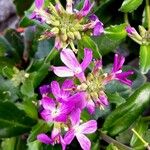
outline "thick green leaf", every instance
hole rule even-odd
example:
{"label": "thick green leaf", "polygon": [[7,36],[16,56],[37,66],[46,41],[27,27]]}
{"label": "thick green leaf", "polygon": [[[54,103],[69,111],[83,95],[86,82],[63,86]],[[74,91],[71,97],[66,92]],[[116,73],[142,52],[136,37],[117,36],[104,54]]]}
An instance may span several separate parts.
{"label": "thick green leaf", "polygon": [[28,149],[26,150],[43,150],[42,146],[42,142],[41,144],[40,142],[36,140],[36,141],[28,143]]}
{"label": "thick green leaf", "polygon": [[[138,134],[142,137],[144,138],[145,134],[148,129],[148,121],[147,123],[144,119],[140,118],[136,123],[134,127],[133,125],[133,127]],[[143,146],[144,149],[144,145],[138,137],[134,134],[133,135],[131,139],[130,144],[132,147]]]}
{"label": "thick green leaf", "polygon": [[135,10],[142,4],[143,0],[124,0],[124,1],[120,9],[120,11],[127,13],[128,12],[133,12]]}
{"label": "thick green leaf", "polygon": [[138,116],[142,114],[147,107],[149,106],[150,102],[150,83],[146,83],[148,84],[145,84],[132,94],[127,100],[127,102],[122,104],[113,111],[106,119],[103,126],[103,130],[108,132],[111,135],[116,135],[121,132],[127,129],[133,122],[134,121],[138,118]]}
{"label": "thick green leaf", "polygon": [[93,57],[99,59],[101,58],[101,55],[99,50],[96,44],[90,37],[86,36],[85,36],[79,41],[78,45],[78,48],[79,52],[78,52],[80,57],[83,58],[82,55],[83,57],[83,52],[84,48],[88,48],[92,49],[93,53]]}
{"label": "thick green leaf", "polygon": [[127,34],[125,30],[126,24],[120,24],[122,25],[117,25],[111,26],[106,28],[104,34],[99,37],[94,37],[94,41],[95,41],[98,47],[99,51],[102,55],[104,55],[110,52],[115,50],[123,40],[125,40]]}
{"label": "thick green leaf", "polygon": [[141,71],[144,75],[145,74],[150,70],[150,45],[141,45],[140,48],[140,65]]}
{"label": "thick green leaf", "polygon": [[3,138],[15,136],[28,132],[35,123],[35,121],[27,116],[24,112],[24,111],[18,109],[13,103],[7,102],[0,102],[0,138]]}

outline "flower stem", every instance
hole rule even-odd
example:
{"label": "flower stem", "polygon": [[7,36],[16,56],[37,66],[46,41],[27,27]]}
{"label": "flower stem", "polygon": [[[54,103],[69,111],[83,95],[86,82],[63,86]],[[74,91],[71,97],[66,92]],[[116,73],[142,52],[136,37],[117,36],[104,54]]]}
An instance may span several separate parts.
{"label": "flower stem", "polygon": [[150,5],[149,0],[146,0],[146,10],[147,20],[148,26],[148,30],[150,30]]}
{"label": "flower stem", "polygon": [[44,63],[48,63],[49,62],[57,55],[59,51],[54,48],[50,51],[50,52],[45,59]]}
{"label": "flower stem", "polygon": [[118,149],[129,150],[134,150],[132,148],[125,145],[115,140],[104,133],[100,131],[101,138],[105,141],[110,144],[111,143],[113,143],[116,147],[117,145]]}
{"label": "flower stem", "polygon": [[141,141],[144,145],[146,147],[148,147],[149,144],[137,133],[138,132],[134,130],[136,129],[131,129],[134,133]]}
{"label": "flower stem", "polygon": [[125,13],[124,16],[124,20],[127,25],[129,25],[128,14],[129,13]]}

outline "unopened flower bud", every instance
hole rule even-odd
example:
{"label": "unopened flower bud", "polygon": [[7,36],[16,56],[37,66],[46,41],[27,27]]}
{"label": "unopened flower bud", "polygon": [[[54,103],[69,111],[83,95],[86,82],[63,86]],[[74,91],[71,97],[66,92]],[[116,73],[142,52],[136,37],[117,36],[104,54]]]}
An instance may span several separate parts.
{"label": "unopened flower bud", "polygon": [[59,33],[59,29],[56,27],[55,27],[51,29],[51,32],[54,34],[58,34]]}
{"label": "unopened flower bud", "polygon": [[76,31],[77,32],[74,32],[75,37],[79,40],[81,39],[81,35],[80,32]]}
{"label": "unopened flower bud", "polygon": [[74,40],[74,34],[72,32],[68,32],[67,34],[69,38],[72,38],[70,39]]}

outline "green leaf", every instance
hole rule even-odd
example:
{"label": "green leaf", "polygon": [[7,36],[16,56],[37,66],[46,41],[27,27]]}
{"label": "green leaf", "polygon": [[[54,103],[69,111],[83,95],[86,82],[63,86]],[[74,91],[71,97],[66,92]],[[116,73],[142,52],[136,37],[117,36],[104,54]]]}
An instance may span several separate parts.
{"label": "green leaf", "polygon": [[129,12],[131,13],[132,12],[135,10],[142,4],[143,0],[124,0],[120,9],[119,10],[126,13]]}
{"label": "green leaf", "polygon": [[124,98],[119,95],[119,93],[115,92],[117,93],[111,93],[107,92],[106,94],[110,103],[112,103],[116,104],[116,108],[117,107],[123,103],[126,102]]}
{"label": "green leaf", "polygon": [[110,144],[109,145],[106,149],[107,150],[120,150],[112,143]]}
{"label": "green leaf", "polygon": [[127,99],[126,103],[121,104],[121,105],[114,110],[106,119],[103,126],[103,130],[108,132],[109,134],[114,136],[123,131],[127,129],[144,111],[149,105],[150,103],[150,83],[146,83],[148,84],[145,84],[137,90]]}
{"label": "green leaf", "polygon": [[[144,121],[144,119],[140,118],[136,123],[134,127],[133,125],[133,127],[138,134],[142,137],[144,138],[145,134],[148,129],[148,122]],[[131,139],[130,144],[132,147],[136,147],[141,146],[142,146],[142,144],[144,149],[144,145],[138,137],[134,134],[133,135]]]}
{"label": "green leaf", "polygon": [[24,112],[24,111],[18,109],[13,103],[7,102],[0,102],[0,138],[4,138],[9,137],[20,135],[29,131],[31,128],[36,122],[32,119],[27,116]]}
{"label": "green leaf", "polygon": [[141,71],[144,75],[145,74],[150,70],[150,45],[141,45],[140,48],[140,65]]}
{"label": "green leaf", "polygon": [[32,129],[29,136],[27,141],[29,142],[29,143],[34,141],[35,140],[36,140],[38,134],[42,133],[46,133],[46,132],[50,131],[51,128],[53,124],[52,123],[48,124],[44,121],[40,120],[39,121]]}
{"label": "green leaf", "polygon": [[34,77],[35,74],[33,72],[32,75],[31,73],[27,79],[26,77],[26,79],[21,87],[21,93],[26,96],[30,98],[33,97],[34,97],[34,87],[33,83]]}
{"label": "green leaf", "polygon": [[93,57],[99,59],[101,58],[101,55],[99,50],[95,42],[88,36],[84,36],[79,42],[78,44],[78,48],[79,52],[78,52],[80,57],[83,58],[82,55],[83,57],[83,52],[84,48],[88,48],[92,49],[93,53]]}
{"label": "green leaf", "polygon": [[8,29],[7,31],[6,29],[5,35],[4,35],[7,40],[8,40],[11,45],[15,50],[16,53],[22,58],[23,53],[24,49],[24,45],[23,36],[19,35],[21,34],[16,31],[17,30],[12,29]]}
{"label": "green leaf", "polygon": [[41,144],[40,142],[36,140],[36,141],[28,143],[27,147],[28,145],[28,149],[26,150],[43,150],[42,146],[42,142]]}
{"label": "green leaf", "polygon": [[30,9],[30,7],[34,1],[35,0],[14,0],[14,3],[16,6],[17,11],[18,15],[23,16],[24,15],[24,11],[28,9],[29,7]]}
{"label": "green leaf", "polygon": [[102,55],[104,55],[110,52],[115,50],[123,40],[125,40],[127,34],[125,30],[126,24],[120,24],[122,25],[117,25],[111,26],[106,28],[104,34],[99,37],[93,37],[94,41],[97,43],[99,51]]}
{"label": "green leaf", "polygon": [[9,80],[5,80],[4,78],[0,76],[0,84],[1,82],[0,87],[0,101],[8,101],[15,102],[19,97],[18,98],[19,92],[18,88],[13,86],[12,82]]}
{"label": "green leaf", "polygon": [[34,98],[30,98],[32,99],[24,99],[24,101],[23,102],[18,104],[17,106],[22,110],[24,110],[29,117],[36,120],[37,118],[38,120],[38,109],[35,103],[37,102],[33,101],[36,99]]}

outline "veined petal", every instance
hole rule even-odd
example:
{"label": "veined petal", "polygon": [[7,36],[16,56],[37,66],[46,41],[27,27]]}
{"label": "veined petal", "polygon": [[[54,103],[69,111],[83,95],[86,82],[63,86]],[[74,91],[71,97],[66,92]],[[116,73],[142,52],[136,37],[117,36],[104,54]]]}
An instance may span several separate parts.
{"label": "veined petal", "polygon": [[50,121],[51,123],[53,120],[52,115],[50,111],[48,110],[43,110],[40,114],[43,119],[48,122]]}
{"label": "veined petal", "polygon": [[119,71],[122,67],[125,61],[125,58],[124,57],[117,54],[115,54],[114,61],[113,70],[111,71],[115,72]]}
{"label": "veined petal", "polygon": [[79,142],[82,149],[85,150],[90,150],[91,146],[91,143],[89,139],[83,134],[77,134],[76,137],[78,141]]}
{"label": "veined petal", "polygon": [[63,63],[69,68],[75,72],[77,72],[78,70],[79,74],[82,70],[80,65],[75,55],[72,50],[68,49],[63,49],[61,52],[60,56]]}
{"label": "veined petal", "polygon": [[63,67],[54,67],[53,65],[52,69],[57,76],[62,77],[70,77],[74,76],[74,72],[70,69],[69,68],[64,66],[65,67],[61,66]]}
{"label": "veined petal", "polygon": [[92,60],[92,50],[88,48],[84,48],[84,56],[83,60],[81,64],[82,68],[83,71],[88,67]]}
{"label": "veined petal", "polygon": [[42,7],[44,3],[44,0],[35,0],[35,5],[37,9],[43,8]]}
{"label": "veined petal", "polygon": [[52,141],[46,134],[42,133],[38,135],[37,136],[37,140],[38,140],[43,143],[46,144],[51,144],[52,142]]}
{"label": "veined petal", "polygon": [[61,94],[62,96],[67,98],[68,97],[70,96],[72,89],[73,87],[74,89],[74,84],[73,80],[67,79],[63,82],[63,83],[61,87]]}
{"label": "veined petal", "polygon": [[64,140],[66,144],[70,144],[74,138],[75,136],[74,130],[72,129],[71,129],[65,134],[64,139]]}
{"label": "veined petal", "polygon": [[45,96],[46,97],[43,97],[41,101],[42,103],[43,108],[47,110],[50,110],[51,111],[55,109],[55,103],[53,99],[49,97]]}
{"label": "veined petal", "polygon": [[80,121],[81,110],[78,108],[73,111],[72,112],[70,115],[70,119],[71,119],[72,126],[79,125]]}
{"label": "veined petal", "polygon": [[95,120],[91,120],[87,122],[82,124],[82,125],[79,126],[79,129],[82,134],[87,134],[94,133],[97,129],[97,122]]}
{"label": "veined petal", "polygon": [[103,32],[104,34],[104,29],[102,23],[101,22],[97,22],[94,27],[93,32],[94,37],[95,36],[100,36]]}
{"label": "veined petal", "polygon": [[51,88],[52,92],[56,99],[58,99],[60,96],[60,92],[61,92],[59,84],[57,81],[52,81],[51,84]]}

